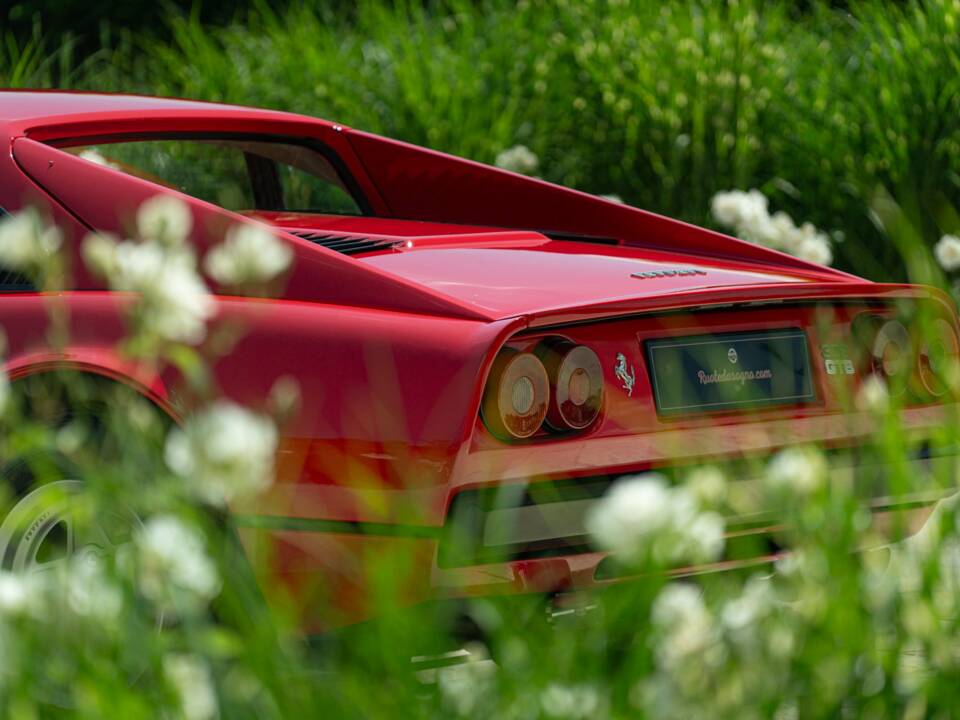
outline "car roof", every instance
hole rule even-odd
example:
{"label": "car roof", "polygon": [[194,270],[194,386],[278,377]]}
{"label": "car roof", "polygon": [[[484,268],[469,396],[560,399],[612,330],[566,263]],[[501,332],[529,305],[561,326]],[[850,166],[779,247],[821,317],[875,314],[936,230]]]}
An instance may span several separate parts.
{"label": "car roof", "polygon": [[193,111],[208,112],[212,111],[246,115],[278,115],[276,111],[262,110],[216,103],[135,95],[48,90],[16,90],[0,89],[0,123],[27,121],[40,121],[67,116],[91,114],[155,111]]}

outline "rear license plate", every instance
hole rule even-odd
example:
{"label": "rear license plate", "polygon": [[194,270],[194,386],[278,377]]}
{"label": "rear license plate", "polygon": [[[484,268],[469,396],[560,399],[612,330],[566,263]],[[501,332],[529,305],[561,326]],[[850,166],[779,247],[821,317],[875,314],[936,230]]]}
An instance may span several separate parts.
{"label": "rear license plate", "polygon": [[815,400],[806,334],[799,328],[745,333],[730,333],[649,340],[645,344],[657,411],[659,415],[690,414],[702,411],[736,410],[763,406],[807,403]]}

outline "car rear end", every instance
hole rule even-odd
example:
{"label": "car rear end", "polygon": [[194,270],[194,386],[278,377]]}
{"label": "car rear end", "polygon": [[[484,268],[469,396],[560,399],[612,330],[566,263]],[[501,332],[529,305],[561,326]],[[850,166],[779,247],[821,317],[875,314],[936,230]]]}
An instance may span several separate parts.
{"label": "car rear end", "polygon": [[[953,492],[956,460],[950,429],[959,345],[956,313],[946,296],[925,288],[846,282],[699,290],[659,301],[660,307],[629,314],[594,308],[531,316],[528,327],[508,339],[491,365],[467,451],[453,473],[445,522],[431,578],[440,594],[565,591],[608,585],[629,576],[624,566],[592,545],[585,519],[611,486],[626,477],[654,470],[681,484],[691,469],[707,463],[721,468],[728,478],[725,556],[708,565],[671,568],[678,576],[768,564],[784,553],[782,511],[767,505],[759,484],[768,458],[784,447],[809,444],[821,447],[829,460],[831,483],[849,483],[884,533],[878,543],[918,530],[938,500]],[[901,455],[884,457],[874,447],[875,436],[893,432]],[[875,388],[881,388],[883,401],[899,410],[895,424],[879,415]]]}

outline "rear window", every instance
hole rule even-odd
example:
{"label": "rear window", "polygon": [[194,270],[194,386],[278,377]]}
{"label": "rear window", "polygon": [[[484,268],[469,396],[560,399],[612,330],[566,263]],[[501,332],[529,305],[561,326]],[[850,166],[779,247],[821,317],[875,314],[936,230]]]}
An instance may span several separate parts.
{"label": "rear window", "polygon": [[76,146],[63,149],[73,154],[235,211],[288,211],[356,215],[362,214],[360,206],[331,162],[320,152],[308,146],[282,142],[217,138],[213,139],[143,139]]}

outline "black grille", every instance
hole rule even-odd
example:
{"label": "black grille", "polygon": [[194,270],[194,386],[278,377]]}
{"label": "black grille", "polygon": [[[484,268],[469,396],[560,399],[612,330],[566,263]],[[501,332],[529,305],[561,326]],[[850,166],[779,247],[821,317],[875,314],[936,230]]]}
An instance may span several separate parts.
{"label": "black grille", "polygon": [[403,241],[392,239],[370,237],[288,230],[288,232],[304,239],[345,255],[351,255],[391,249],[399,245]]}

